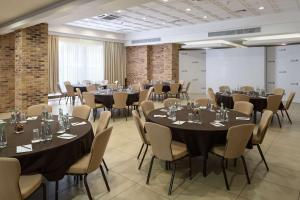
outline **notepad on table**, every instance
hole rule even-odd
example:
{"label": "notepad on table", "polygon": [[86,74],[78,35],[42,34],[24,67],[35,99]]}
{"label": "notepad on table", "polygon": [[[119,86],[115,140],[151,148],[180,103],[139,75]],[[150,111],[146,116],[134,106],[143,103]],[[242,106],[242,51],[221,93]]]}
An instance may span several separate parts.
{"label": "notepad on table", "polygon": [[28,145],[24,145],[18,146],[16,148],[16,153],[22,153],[31,152],[32,150],[32,144],[26,144]]}
{"label": "notepad on table", "polygon": [[38,117],[36,116],[32,116],[34,117],[28,117],[27,120],[37,120]]}
{"label": "notepad on table", "polygon": [[154,115],[155,118],[164,118],[168,116],[165,115]]}
{"label": "notepad on table", "polygon": [[236,117],[236,120],[250,120],[250,118],[248,117]]}
{"label": "notepad on table", "polygon": [[84,122],[76,122],[70,124],[73,126],[75,126],[86,125],[87,123],[83,121]]}
{"label": "notepad on table", "polygon": [[76,135],[65,133],[63,134],[62,134],[56,137],[63,139],[72,139],[78,136]]}
{"label": "notepad on table", "polygon": [[210,122],[210,124],[216,127],[221,127],[226,126],[224,124],[217,122]]}
{"label": "notepad on table", "polygon": [[176,121],[171,124],[181,125],[185,123],[187,121]]}

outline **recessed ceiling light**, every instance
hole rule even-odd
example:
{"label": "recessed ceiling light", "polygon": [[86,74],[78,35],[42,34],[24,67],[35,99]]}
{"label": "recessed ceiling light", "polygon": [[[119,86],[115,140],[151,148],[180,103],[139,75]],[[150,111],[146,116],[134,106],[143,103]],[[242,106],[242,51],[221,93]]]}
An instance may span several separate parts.
{"label": "recessed ceiling light", "polygon": [[264,6],[261,6],[257,9],[261,10],[264,10]]}
{"label": "recessed ceiling light", "polygon": [[207,18],[206,14],[205,16],[203,16],[204,19],[208,19]]}
{"label": "recessed ceiling light", "polygon": [[163,2],[168,2],[168,0],[163,0]]}
{"label": "recessed ceiling light", "polygon": [[280,44],[283,46],[288,45],[285,43]]}
{"label": "recessed ceiling light", "polygon": [[141,18],[144,20],[146,20],[146,17]]}
{"label": "recessed ceiling light", "polygon": [[118,10],[115,12],[120,13],[122,12],[122,10]]}
{"label": "recessed ceiling light", "polygon": [[189,11],[187,12],[191,11],[191,8],[186,8],[186,11]]}

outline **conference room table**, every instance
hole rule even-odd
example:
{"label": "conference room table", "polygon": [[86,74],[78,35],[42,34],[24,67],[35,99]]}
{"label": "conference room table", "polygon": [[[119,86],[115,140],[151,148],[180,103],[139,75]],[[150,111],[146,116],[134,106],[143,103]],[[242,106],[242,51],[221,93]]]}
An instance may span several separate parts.
{"label": "conference room table", "polygon": [[[70,122],[86,122],[86,125],[70,126],[72,127],[66,132],[77,136],[71,139],[63,139],[56,136],[62,135],[56,132],[59,130],[59,124],[56,116],[53,116],[53,121],[51,122],[51,128],[53,135],[52,140],[50,141],[35,143],[32,142],[33,129],[40,129],[41,125],[41,120],[39,116],[36,120],[28,120],[24,125],[24,132],[19,134],[15,133],[13,125],[10,125],[9,121],[7,121],[6,133],[7,139],[7,147],[0,149],[0,157],[11,157],[16,158],[19,160],[21,167],[21,175],[27,175],[40,173],[50,181],[57,181],[63,178],[69,167],[85,155],[90,152],[94,136],[92,125],[89,121],[74,117],[70,117]],[[17,146],[27,145],[32,144],[32,152],[18,153],[16,152]]]}
{"label": "conference room table", "polygon": [[[163,83],[163,87],[162,90],[165,94],[166,93],[170,91],[170,83]],[[149,89],[149,88],[154,86],[156,84],[149,83],[144,85],[144,89]],[[181,91],[182,87],[181,83],[180,85],[179,83],[179,87],[178,91]]]}
{"label": "conference room table", "polygon": [[[74,84],[72,85],[74,89],[74,92],[76,92],[76,88],[80,89],[81,92],[86,92],[87,90],[87,85],[79,84]],[[107,87],[107,85],[95,84],[93,84],[97,86],[95,87],[100,87],[104,89],[108,88]]]}
{"label": "conference room table", "polygon": [[[192,123],[188,122],[188,113],[193,112],[185,106],[180,110],[176,111],[176,121],[184,121],[183,125],[174,124],[174,121],[173,121],[167,117],[157,117],[157,115],[167,115],[167,108],[163,108],[157,109],[149,113],[147,117],[147,121],[159,124],[170,128],[172,132],[172,139],[178,141],[185,143],[191,156],[203,156],[203,175],[206,176],[206,166],[209,150],[215,145],[222,145],[226,144],[226,137],[228,129],[233,126],[244,124],[251,123],[250,119],[246,119],[240,120],[235,117],[246,117],[245,115],[236,111],[230,110],[228,114],[230,120],[222,122],[223,126],[217,127],[210,123],[216,121],[216,114],[219,110],[207,110],[209,109],[200,110],[199,116],[201,123]],[[251,140],[249,140],[247,147],[252,149],[251,136]]]}

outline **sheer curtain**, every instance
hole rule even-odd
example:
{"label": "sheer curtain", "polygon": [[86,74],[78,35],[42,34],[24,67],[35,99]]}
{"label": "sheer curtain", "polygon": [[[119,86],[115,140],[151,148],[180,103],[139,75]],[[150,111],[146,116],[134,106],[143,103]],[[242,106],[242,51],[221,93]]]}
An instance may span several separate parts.
{"label": "sheer curtain", "polygon": [[59,38],[59,81],[61,85],[65,81],[69,81],[72,83],[76,83],[81,82],[84,80],[89,80],[93,82],[98,82],[104,79],[104,61],[103,42],[99,41],[87,40],[71,38]]}

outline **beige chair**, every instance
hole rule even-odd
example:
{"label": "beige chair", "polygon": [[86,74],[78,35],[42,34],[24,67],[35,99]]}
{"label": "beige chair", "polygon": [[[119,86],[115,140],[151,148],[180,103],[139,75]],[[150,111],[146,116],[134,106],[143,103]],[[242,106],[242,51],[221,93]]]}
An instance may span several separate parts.
{"label": "beige chair", "polygon": [[[113,109],[122,110],[124,114],[124,110],[125,111],[125,115],[126,119],[127,122],[127,117],[129,114],[129,109],[127,105],[128,94],[124,92],[117,92],[113,93],[113,101],[114,99]],[[114,117],[113,118],[114,120]]]}
{"label": "beige chair", "polygon": [[273,112],[277,117],[280,128],[281,128],[281,123],[278,113],[277,113],[282,100],[282,96],[280,95],[269,95],[267,98],[267,106],[266,110],[269,110]]}
{"label": "beige chair", "polygon": [[180,84],[178,83],[173,83],[171,84],[170,85],[170,90],[167,94],[167,96],[175,96],[177,99],[179,95],[179,90]]}
{"label": "beige chair", "polygon": [[208,88],[207,93],[208,96],[210,100],[210,104],[215,105],[213,106],[217,106],[217,102],[215,94],[212,88]]}
{"label": "beige chair", "polygon": [[188,156],[189,158],[189,175],[191,179],[191,159],[188,152],[186,144],[180,142],[172,141],[172,136],[170,128],[157,124],[149,122],[145,122],[145,128],[151,145],[153,154],[150,165],[147,178],[146,184],[149,184],[149,181],[152,169],[154,159],[157,158],[161,160],[166,161],[169,165],[173,165],[173,167],[169,190],[168,194],[171,195],[173,183],[175,175],[176,167],[176,161],[180,160]]}
{"label": "beige chair", "polygon": [[95,84],[91,84],[91,85],[86,86],[87,92],[93,92],[97,91],[97,88]]}
{"label": "beige chair", "polygon": [[147,95],[146,100],[150,100],[152,93],[153,95],[154,87],[150,87],[148,90],[148,91]]}
{"label": "beige chair", "polygon": [[89,80],[84,80],[83,79],[82,84],[87,86],[90,85],[91,85],[91,81]]}
{"label": "beige chair", "polygon": [[66,103],[67,105],[69,98],[71,103],[71,99],[73,102],[73,106],[75,102],[75,98],[77,95],[74,91],[74,87],[72,85],[66,84],[65,83],[65,87],[67,92],[67,99]]}
{"label": "beige chair", "polygon": [[36,116],[40,116],[43,112],[46,107],[47,112],[52,113],[52,106],[45,104],[37,104],[39,105],[34,105],[27,108],[26,116],[27,115],[29,117]]}
{"label": "beige chair", "polygon": [[78,88],[76,88],[76,92],[79,98],[82,105],[84,105],[83,95],[82,94],[80,89]]}
{"label": "beige chair", "polygon": [[[84,183],[89,199],[91,200],[93,199],[87,182],[87,176],[99,168],[103,177],[107,190],[110,191],[110,188],[107,181],[103,168],[101,164],[110,136],[112,131],[112,127],[106,129],[101,132],[96,134],[92,144],[91,151],[91,152],[83,157],[75,163],[68,169],[67,174],[70,175],[84,175]],[[58,182],[55,183],[58,184]]]}
{"label": "beige chair", "polygon": [[164,107],[169,107],[176,104],[179,105],[181,102],[181,100],[176,98],[168,98],[164,100],[163,103]]}
{"label": "beige chair", "polygon": [[258,149],[261,157],[268,171],[269,171],[269,168],[267,164],[262,151],[260,147],[264,139],[269,126],[272,119],[273,113],[274,112],[267,110],[265,110],[262,115],[258,128],[256,134],[253,134],[252,140],[252,144],[257,146]]}
{"label": "beige chair", "polygon": [[105,110],[105,108],[103,104],[97,103],[95,101],[95,95],[92,93],[87,92],[83,92],[82,94],[85,105],[89,106],[93,111],[93,116],[94,122],[97,116],[97,109],[102,108]]}
{"label": "beige chair", "polygon": [[78,105],[80,106],[75,106],[73,107],[72,116],[87,120],[89,119],[91,108],[89,106],[85,105]]}
{"label": "beige chair", "polygon": [[232,94],[233,102],[242,101],[250,102],[248,101],[250,101],[250,97],[248,95],[242,94]]}
{"label": "beige chair", "polygon": [[227,85],[222,85],[220,86],[219,87],[219,92],[223,93],[227,91],[228,92],[230,92],[230,87]]}
{"label": "beige chair", "polygon": [[285,92],[286,91],[282,88],[275,88],[272,90],[272,94],[276,95],[280,95],[283,96]]}
{"label": "beige chair", "polygon": [[141,90],[139,93],[139,100],[138,102],[134,102],[133,105],[133,106],[137,111],[139,107],[143,101],[147,100],[148,92],[148,90]]}
{"label": "beige chair", "polygon": [[140,117],[138,112],[135,109],[134,111],[133,109],[132,114],[134,120],[139,133],[139,135],[141,139],[143,144],[142,145],[138,154],[137,158],[138,160],[140,156],[145,145],[146,145],[146,149],[145,150],[141,161],[139,165],[138,169],[140,169],[142,165],[146,154],[148,149],[148,147],[150,144],[149,139],[145,131],[145,128],[143,123]]}
{"label": "beige chair", "polygon": [[185,96],[188,101],[189,99],[189,95],[188,94],[191,83],[192,82],[188,82],[185,88],[182,88],[181,92],[179,93],[183,95],[183,98]]}
{"label": "beige chair", "polygon": [[247,93],[252,92],[250,91],[254,91],[254,87],[250,86],[242,86],[241,88],[240,86],[240,91]]}
{"label": "beige chair", "polygon": [[107,84],[107,88],[113,89],[117,89],[118,87],[118,85],[114,83],[109,83],[111,84]]}
{"label": "beige chair", "polygon": [[142,111],[146,120],[147,120],[147,117],[149,113],[155,109],[154,104],[152,101],[143,101],[141,104]]}
{"label": "beige chair", "polygon": [[222,169],[226,185],[227,190],[230,190],[229,184],[228,184],[224,161],[226,161],[229,159],[235,159],[240,158],[242,159],[245,172],[247,179],[249,185],[250,183],[250,179],[248,173],[247,167],[243,154],[245,150],[247,144],[250,138],[255,127],[255,125],[253,124],[246,124],[242,125],[234,126],[230,128],[229,129],[227,135],[227,140],[226,145],[222,146],[216,146],[211,149],[211,152],[218,156],[222,157],[221,162]]}
{"label": "beige chair", "polygon": [[66,81],[65,80],[64,85],[71,85],[71,82],[70,81]]}
{"label": "beige chair", "polygon": [[132,84],[131,86],[133,90],[138,91],[140,91],[141,90],[140,85],[141,84]]}
{"label": "beige chair", "polygon": [[57,87],[58,91],[60,94],[59,105],[60,103],[60,102],[62,98],[66,98],[67,94],[66,92],[63,92],[59,83],[57,83]]}
{"label": "beige chair", "polygon": [[254,107],[252,103],[244,101],[238,101],[234,103],[234,108],[232,109],[238,112],[242,113],[248,116],[249,118],[252,115]]}
{"label": "beige chair", "polygon": [[36,191],[41,187],[43,188],[43,200],[46,200],[46,187],[42,181],[42,175],[38,174],[32,175],[27,175],[21,176],[21,167],[19,162],[16,158],[12,158],[0,157],[0,200],[21,200],[26,199],[32,195]]}
{"label": "beige chair", "polygon": [[292,124],[291,118],[290,117],[288,113],[288,111],[292,102],[294,98],[296,93],[295,92],[291,92],[289,95],[289,96],[285,105],[284,108],[282,108],[281,112],[283,117],[283,110],[284,110],[287,116],[290,123]]}
{"label": "beige chair", "polygon": [[163,84],[162,83],[158,83],[154,85],[154,95],[156,99],[157,95],[161,101],[164,97],[165,95],[166,94],[162,91],[163,87]]}
{"label": "beige chair", "polygon": [[209,102],[209,98],[199,98],[195,100],[196,105],[201,106],[208,106]]}

